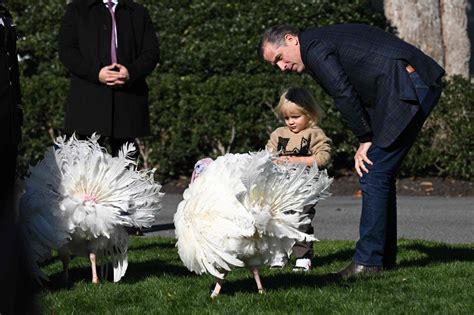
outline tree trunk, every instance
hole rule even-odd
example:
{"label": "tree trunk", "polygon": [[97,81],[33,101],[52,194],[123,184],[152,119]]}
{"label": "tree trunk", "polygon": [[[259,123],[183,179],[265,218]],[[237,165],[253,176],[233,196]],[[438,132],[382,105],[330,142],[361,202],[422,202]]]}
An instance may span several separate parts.
{"label": "tree trunk", "polygon": [[460,75],[468,80],[469,76],[470,46],[467,30],[467,0],[440,0],[441,14],[441,21],[444,47],[445,59],[444,63],[446,72],[451,76],[454,75]]}
{"label": "tree trunk", "polygon": [[439,63],[446,71],[449,76],[460,75],[467,79],[469,78],[470,43],[467,31],[467,8],[468,4],[467,0],[384,0],[384,12],[387,19],[396,30],[397,35],[401,38],[419,48]]}
{"label": "tree trunk", "polygon": [[444,66],[444,49],[442,39],[441,23],[440,14],[439,0],[425,0],[421,1],[415,0],[384,0],[384,8],[385,16],[392,26],[397,30],[396,34],[401,38],[419,48],[428,55],[438,62],[442,66]]}

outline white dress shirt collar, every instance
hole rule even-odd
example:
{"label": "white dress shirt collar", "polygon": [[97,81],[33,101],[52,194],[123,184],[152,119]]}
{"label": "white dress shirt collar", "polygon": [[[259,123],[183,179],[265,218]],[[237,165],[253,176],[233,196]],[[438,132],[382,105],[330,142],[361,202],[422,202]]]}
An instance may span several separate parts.
{"label": "white dress shirt collar", "polygon": [[[118,0],[113,0],[111,1],[113,4],[113,9],[115,12],[116,5],[118,4]],[[103,0],[103,2],[107,7],[108,1],[108,0]]]}

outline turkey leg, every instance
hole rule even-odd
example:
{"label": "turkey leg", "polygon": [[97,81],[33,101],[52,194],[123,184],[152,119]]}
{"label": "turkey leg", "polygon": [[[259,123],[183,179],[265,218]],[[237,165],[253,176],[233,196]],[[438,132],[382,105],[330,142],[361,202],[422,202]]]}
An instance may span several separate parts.
{"label": "turkey leg", "polygon": [[264,294],[265,292],[263,287],[261,281],[259,274],[259,272],[258,268],[254,267],[251,270],[251,271],[253,275],[257,286],[258,292],[260,294]]}
{"label": "turkey leg", "polygon": [[214,289],[211,294],[211,299],[212,299],[216,298],[219,294],[222,287],[222,286],[224,279],[216,278],[216,284]]}
{"label": "turkey leg", "polygon": [[90,253],[89,258],[90,258],[92,273],[92,283],[97,284],[99,283],[99,279],[97,275],[96,260],[96,254],[94,253]]}
{"label": "turkey leg", "polygon": [[69,278],[68,269],[69,264],[70,260],[70,256],[66,254],[60,254],[60,258],[62,262],[63,266],[63,270],[62,277],[63,282],[67,282]]}

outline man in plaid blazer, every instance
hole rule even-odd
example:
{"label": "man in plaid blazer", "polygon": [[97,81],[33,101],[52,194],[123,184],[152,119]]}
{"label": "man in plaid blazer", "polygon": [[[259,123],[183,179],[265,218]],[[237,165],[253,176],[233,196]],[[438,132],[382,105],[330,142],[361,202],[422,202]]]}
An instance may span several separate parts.
{"label": "man in plaid blazer", "polygon": [[418,49],[393,35],[375,27],[361,24],[339,24],[330,26],[309,28],[302,31],[288,25],[281,25],[270,28],[265,32],[259,46],[260,57],[283,71],[306,72],[333,98],[336,106],[360,143],[354,158],[356,171],[360,177],[360,184],[362,192],[362,211],[360,225],[360,236],[352,263],[338,273],[345,278],[361,273],[377,272],[395,267],[397,245],[396,210],[396,174],[404,158],[413,144],[425,120],[438,101],[441,93],[441,81],[444,71],[437,63]]}

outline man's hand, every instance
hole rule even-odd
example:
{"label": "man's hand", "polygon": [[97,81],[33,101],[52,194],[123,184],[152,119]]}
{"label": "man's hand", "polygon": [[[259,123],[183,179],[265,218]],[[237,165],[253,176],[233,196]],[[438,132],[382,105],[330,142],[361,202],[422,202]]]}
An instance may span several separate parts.
{"label": "man's hand", "polygon": [[124,66],[119,64],[115,64],[116,68],[118,69],[119,77],[115,84],[118,85],[122,85],[126,83],[129,79],[129,74],[128,69]]}
{"label": "man's hand", "polygon": [[372,144],[372,142],[366,142],[364,143],[360,143],[359,147],[354,157],[355,163],[355,169],[359,176],[362,177],[363,175],[362,170],[366,173],[368,173],[369,172],[365,164],[366,163],[370,165],[374,165],[372,161],[368,159],[367,154],[367,153],[369,149]]}
{"label": "man's hand", "polygon": [[100,82],[109,86],[122,86],[128,81],[129,77],[128,70],[123,66],[119,64],[111,64],[113,65],[106,66],[101,69],[99,73],[99,80]]}

